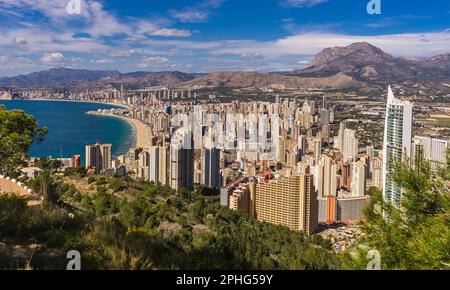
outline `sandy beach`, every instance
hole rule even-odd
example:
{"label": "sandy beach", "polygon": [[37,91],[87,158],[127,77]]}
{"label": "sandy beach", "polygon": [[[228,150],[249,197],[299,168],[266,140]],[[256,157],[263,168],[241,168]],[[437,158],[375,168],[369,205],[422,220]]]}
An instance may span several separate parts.
{"label": "sandy beach", "polygon": [[150,127],[142,121],[134,118],[127,117],[110,114],[106,114],[97,112],[88,112],[88,114],[100,115],[101,116],[117,118],[121,119],[127,122],[133,127],[135,140],[134,141],[134,147],[137,147],[148,148],[150,143]]}
{"label": "sandy beach", "polygon": [[135,137],[135,147],[140,147],[145,148],[149,147],[150,141],[150,127],[142,121],[134,118],[125,117],[114,115],[107,115],[109,116],[116,117],[122,119],[126,121],[134,127]]}

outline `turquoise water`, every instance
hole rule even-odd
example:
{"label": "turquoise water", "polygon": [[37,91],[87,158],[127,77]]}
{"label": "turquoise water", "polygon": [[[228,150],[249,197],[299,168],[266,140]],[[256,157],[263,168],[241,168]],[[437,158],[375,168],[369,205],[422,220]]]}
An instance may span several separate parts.
{"label": "turquoise water", "polygon": [[0,104],[5,105],[7,109],[20,109],[35,117],[40,127],[46,126],[49,131],[42,143],[32,145],[29,155],[35,157],[44,157],[51,156],[57,158],[61,157],[70,157],[75,154],[81,155],[83,165],[85,158],[85,145],[94,143],[98,140],[103,143],[112,144],[113,155],[116,156],[124,153],[133,146],[134,138],[134,134],[133,127],[125,121],[115,118],[90,115],[86,115],[85,112],[100,109],[114,108],[114,106],[104,104],[73,102],[31,101],[24,101],[18,100],[8,101],[0,100]]}

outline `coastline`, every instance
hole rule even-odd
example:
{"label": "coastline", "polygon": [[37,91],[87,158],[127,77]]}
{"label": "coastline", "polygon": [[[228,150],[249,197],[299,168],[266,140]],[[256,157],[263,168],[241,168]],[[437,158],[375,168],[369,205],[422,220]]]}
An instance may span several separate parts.
{"label": "coastline", "polygon": [[84,103],[101,104],[105,105],[104,104],[108,105],[115,106],[125,109],[131,109],[127,105],[119,103],[107,102],[94,101],[82,100],[69,100],[49,99],[44,99],[46,98],[40,99],[35,99],[37,98],[33,99],[12,99],[12,101],[41,101],[60,102],[65,102]]}
{"label": "coastline", "polygon": [[[132,144],[131,148],[138,147],[147,148],[150,142],[149,138],[150,134],[150,127],[142,121],[137,119],[121,116],[110,114],[105,114],[94,111],[89,111],[84,114],[94,114],[99,116],[108,117],[114,117],[126,122],[131,125],[132,131],[131,135],[127,138],[132,138]],[[123,109],[131,109],[127,106],[125,104],[121,104],[109,102],[104,102],[81,100],[66,100],[44,99],[23,99],[23,101],[34,101],[38,102],[40,101],[61,102],[84,103],[89,103],[103,105],[109,105],[117,107]],[[16,99],[11,101],[22,101],[22,99],[20,100]]]}
{"label": "coastline", "polygon": [[128,123],[132,126],[134,134],[133,133],[134,140],[133,145],[134,143],[134,147],[138,147],[145,148],[149,147],[150,142],[149,138],[150,134],[150,127],[142,121],[134,118],[126,117],[112,114],[108,114],[96,112],[87,112],[87,114],[97,115],[99,116],[117,118],[127,122]]}

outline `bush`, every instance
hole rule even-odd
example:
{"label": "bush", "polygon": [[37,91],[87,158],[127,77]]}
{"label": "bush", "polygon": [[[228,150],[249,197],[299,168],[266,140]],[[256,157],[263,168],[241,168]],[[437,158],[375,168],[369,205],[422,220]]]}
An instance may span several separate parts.
{"label": "bush", "polygon": [[2,194],[0,197],[0,237],[6,238],[7,237],[16,237],[21,235],[25,229],[27,220],[28,219],[27,204],[25,200],[13,194],[9,195]]}

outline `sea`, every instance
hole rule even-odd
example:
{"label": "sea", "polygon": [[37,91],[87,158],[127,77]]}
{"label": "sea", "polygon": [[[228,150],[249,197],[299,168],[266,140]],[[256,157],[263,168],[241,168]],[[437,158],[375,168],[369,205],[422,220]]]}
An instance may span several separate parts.
{"label": "sea", "polygon": [[127,152],[130,148],[134,146],[135,134],[133,126],[127,122],[118,118],[85,114],[89,111],[94,111],[98,109],[109,109],[118,107],[109,104],[55,101],[4,100],[0,100],[0,105],[4,105],[8,110],[15,109],[22,110],[31,115],[37,120],[39,127],[48,127],[48,133],[42,143],[36,143],[31,146],[29,153],[30,156],[35,157],[69,158],[76,154],[81,155],[81,162],[85,165],[85,146],[88,144],[93,144],[99,141],[105,144],[112,144],[112,152],[113,156],[121,155]]}

